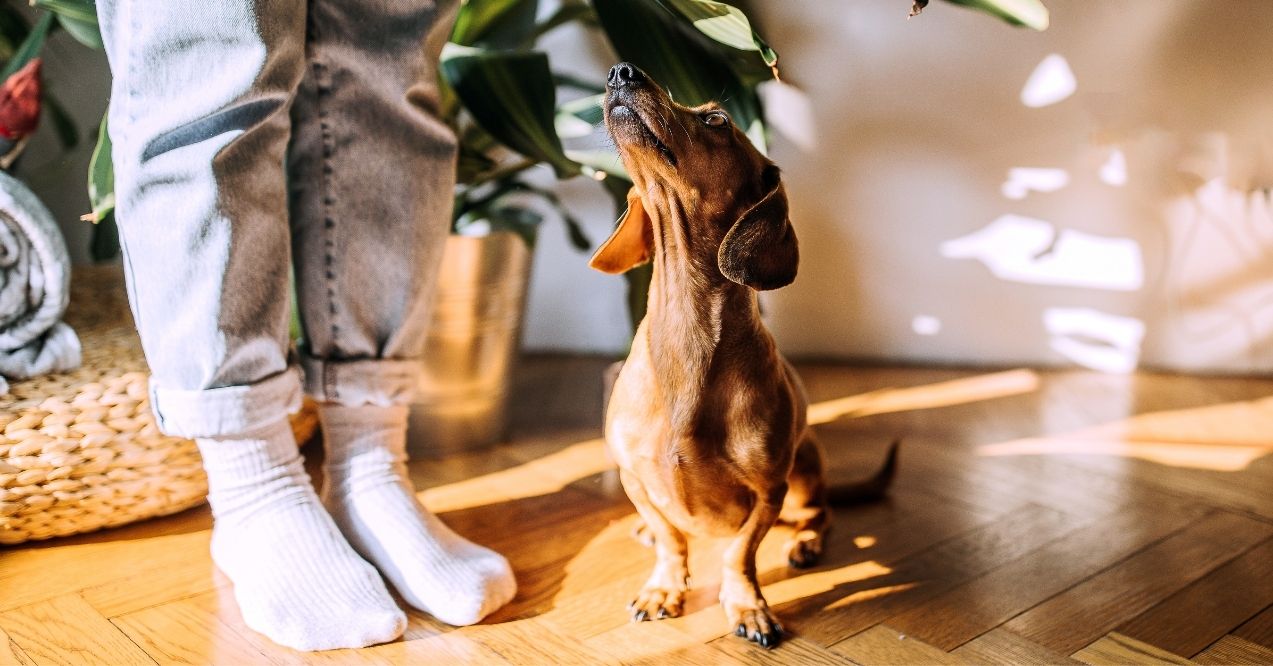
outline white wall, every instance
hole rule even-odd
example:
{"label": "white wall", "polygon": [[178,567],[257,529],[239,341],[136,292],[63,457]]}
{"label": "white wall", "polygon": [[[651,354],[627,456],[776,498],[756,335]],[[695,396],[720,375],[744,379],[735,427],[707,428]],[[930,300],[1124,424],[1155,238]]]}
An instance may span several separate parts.
{"label": "white wall", "polygon": [[[969,363],[1083,364],[1114,371],[1140,365],[1205,371],[1264,372],[1273,367],[1273,214],[1267,189],[1273,182],[1273,3],[1262,0],[1048,0],[1053,26],[1043,34],[1015,28],[940,1],[909,22],[903,0],[803,0],[758,3],[764,33],[779,51],[784,78],[807,93],[816,141],[804,149],[779,136],[770,153],[784,169],[803,255],[798,282],[765,298],[771,325],[788,353],[799,355]],[[626,342],[620,279],[588,276],[581,257],[548,235],[538,248],[526,347],[617,351]],[[1051,281],[1050,285],[998,278],[980,260],[942,255],[943,242],[967,236],[1006,214],[1031,218],[1041,235],[992,250],[1020,279]],[[1074,95],[1046,107],[1028,108],[1020,97],[1030,73],[1051,53],[1063,56],[1077,81]],[[1013,167],[1062,168],[1069,182],[1058,190],[1010,199],[1000,190]],[[1126,157],[1126,183],[1110,185],[1100,177],[1116,149]]]}

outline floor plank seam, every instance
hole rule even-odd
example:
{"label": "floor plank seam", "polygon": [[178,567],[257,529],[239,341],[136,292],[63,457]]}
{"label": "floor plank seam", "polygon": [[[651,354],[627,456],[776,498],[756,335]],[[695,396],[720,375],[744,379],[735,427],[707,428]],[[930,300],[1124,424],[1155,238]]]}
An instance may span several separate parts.
{"label": "floor plank seam", "polygon": [[1157,546],[1210,516],[1220,511],[1217,509],[1211,508],[1193,520],[1186,523],[1177,529],[1167,533],[1159,538],[1153,540],[1117,559],[1089,575],[1077,580],[1065,588],[1003,620],[1000,624],[991,629],[1002,627],[1039,606],[1046,604],[1055,598],[1063,595],[1112,569],[1119,566],[1143,552]]}

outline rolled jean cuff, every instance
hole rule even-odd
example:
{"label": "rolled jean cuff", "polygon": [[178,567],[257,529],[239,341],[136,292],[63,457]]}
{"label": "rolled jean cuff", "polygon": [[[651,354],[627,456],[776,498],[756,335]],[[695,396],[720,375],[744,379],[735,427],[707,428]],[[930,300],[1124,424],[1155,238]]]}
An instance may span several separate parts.
{"label": "rolled jean cuff", "polygon": [[253,384],[198,390],[182,390],[165,388],[152,376],[149,388],[151,405],[160,430],[169,435],[191,438],[228,437],[257,430],[288,416],[301,408],[302,393],[298,367],[293,366],[284,371]]}
{"label": "rolled jean cuff", "polygon": [[305,392],[317,401],[338,403],[347,406],[375,405],[380,406],[390,406],[410,404],[419,397],[424,368],[423,361],[418,359],[379,359],[337,360],[321,359],[302,354],[301,360],[305,382]]}

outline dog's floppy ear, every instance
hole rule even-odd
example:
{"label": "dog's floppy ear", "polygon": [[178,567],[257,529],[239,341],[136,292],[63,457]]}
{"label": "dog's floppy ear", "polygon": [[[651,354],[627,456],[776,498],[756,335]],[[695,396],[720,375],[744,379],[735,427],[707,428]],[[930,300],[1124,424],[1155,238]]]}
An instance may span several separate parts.
{"label": "dog's floppy ear", "polygon": [[653,232],[651,220],[645,212],[641,199],[635,188],[631,188],[627,196],[628,208],[609,238],[604,242],[590,260],[589,266],[602,272],[614,274],[622,273],[651,260],[653,251]]}
{"label": "dog's floppy ear", "polygon": [[775,289],[788,285],[795,279],[798,265],[798,245],[794,230],[790,222],[787,197],[776,166],[766,167],[765,181],[772,184],[767,194],[736,221],[726,235],[718,251],[718,266],[724,276],[735,282],[757,290]]}

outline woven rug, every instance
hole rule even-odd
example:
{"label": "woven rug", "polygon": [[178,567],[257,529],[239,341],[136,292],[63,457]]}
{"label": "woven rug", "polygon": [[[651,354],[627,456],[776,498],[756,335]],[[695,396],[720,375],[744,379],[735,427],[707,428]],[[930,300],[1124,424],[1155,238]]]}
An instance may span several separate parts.
{"label": "woven rug", "polygon": [[[194,441],[163,435],[156,426],[148,405],[147,369],[128,306],[121,270],[116,266],[76,267],[72,280],[71,303],[65,319],[79,335],[83,346],[83,365],[75,371],[11,382],[9,395],[0,396],[0,545],[86,532],[180,511],[203,502],[208,489]],[[299,443],[311,439],[318,426],[315,408],[310,402],[291,421]]]}

